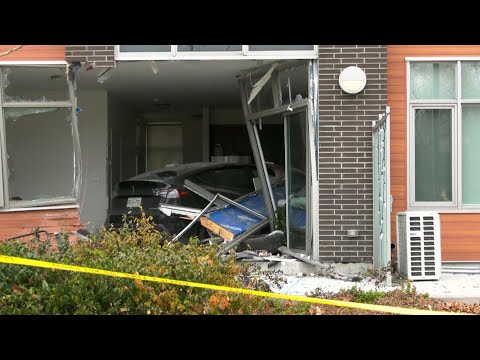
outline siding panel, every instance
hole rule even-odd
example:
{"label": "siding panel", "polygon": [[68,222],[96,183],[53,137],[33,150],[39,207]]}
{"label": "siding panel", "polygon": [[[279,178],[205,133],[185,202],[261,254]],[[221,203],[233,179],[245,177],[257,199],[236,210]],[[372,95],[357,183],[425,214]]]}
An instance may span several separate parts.
{"label": "siding panel", "polygon": [[[81,227],[78,209],[63,209],[59,210],[43,210],[7,212],[0,213],[0,241],[27,233],[31,232],[35,229],[45,230],[50,233],[66,230],[75,230]],[[0,56],[0,61],[65,61],[65,45],[25,45],[7,55]],[[5,53],[17,47],[19,45],[0,45],[0,55]]]}
{"label": "siding panel", "polygon": [[[452,46],[433,45],[429,46],[419,45],[393,45],[387,47],[387,97],[391,110],[392,135],[391,140],[391,168],[393,204],[392,225],[392,239],[396,242],[396,230],[395,225],[396,213],[407,209],[407,153],[406,124],[407,120],[406,109],[406,80],[405,57],[452,56],[480,56],[480,45]],[[480,214],[441,214],[442,261],[480,260]]]}
{"label": "siding panel", "polygon": [[[7,55],[0,56],[0,61],[33,61],[37,60],[46,61],[65,61],[65,45],[25,45],[17,50],[13,51]],[[17,47],[19,45],[0,45],[0,54],[7,52]]]}
{"label": "siding panel", "polygon": [[14,212],[6,212],[0,213],[0,241],[13,237],[25,234],[31,232],[36,229],[44,230],[50,233],[75,230],[83,227],[79,218],[79,211],[78,207],[73,209],[41,210]]}

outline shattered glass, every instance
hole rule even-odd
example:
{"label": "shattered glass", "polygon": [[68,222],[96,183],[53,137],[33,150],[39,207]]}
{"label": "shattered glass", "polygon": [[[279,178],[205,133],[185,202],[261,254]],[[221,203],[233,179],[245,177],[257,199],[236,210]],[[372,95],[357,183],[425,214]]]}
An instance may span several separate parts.
{"label": "shattered glass", "polygon": [[2,76],[2,83],[4,88],[8,87],[10,85],[10,81],[9,81],[8,77],[11,71],[9,68],[5,68],[1,70]]}
{"label": "shattered glass", "polygon": [[281,104],[284,105],[300,101],[308,98],[308,63],[306,63],[301,65],[281,70],[278,75],[279,79],[281,95]]}
{"label": "shattered glass", "polygon": [[[251,113],[254,113],[269,109],[274,108],[273,94],[272,83],[271,77],[263,86],[251,103],[250,105]],[[255,74],[245,79],[246,83],[246,88],[248,96],[252,93],[255,84],[263,77],[264,73],[259,74]]]}
{"label": "shattered glass", "polygon": [[15,66],[9,67],[2,67],[2,76],[3,102],[33,102],[66,101],[70,99],[67,76],[65,67],[37,67]]}
{"label": "shattered glass", "polygon": [[72,113],[71,108],[3,108],[5,126],[8,172],[8,180],[10,199],[14,201],[37,201],[49,199],[72,199],[75,195],[72,186],[74,182],[74,143],[72,127]]}
{"label": "shattered glass", "polygon": [[5,110],[8,114],[12,122],[13,121],[14,122],[19,118],[23,116],[28,115],[39,114],[54,111],[58,108],[9,108]]}

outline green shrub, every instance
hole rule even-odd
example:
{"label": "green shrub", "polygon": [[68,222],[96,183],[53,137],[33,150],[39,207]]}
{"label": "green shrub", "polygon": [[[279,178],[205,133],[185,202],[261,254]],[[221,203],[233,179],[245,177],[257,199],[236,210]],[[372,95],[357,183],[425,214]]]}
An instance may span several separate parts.
{"label": "green shrub", "polygon": [[[246,295],[112,277],[14,265],[0,264],[0,314],[270,314],[293,314],[304,310],[305,306],[299,307],[293,303]],[[222,257],[217,256],[218,246],[200,246],[195,238],[187,245],[176,243],[169,244],[165,235],[154,230],[151,219],[143,216],[139,219],[129,218],[120,230],[104,229],[97,235],[92,235],[88,241],[80,241],[75,245],[70,245],[68,236],[61,236],[56,242],[34,240],[27,244],[11,241],[0,244],[0,254],[123,272],[227,286],[266,290],[265,284],[261,284],[251,270],[235,263],[234,256]]]}
{"label": "green shrub", "polygon": [[372,290],[362,290],[356,286],[354,286],[346,290],[342,289],[341,292],[342,293],[350,295],[352,297],[351,301],[356,302],[374,304],[376,303],[385,296],[385,292]]}
{"label": "green shrub", "polygon": [[283,231],[285,234],[286,232],[286,206],[278,206],[276,212],[277,215],[276,220],[276,229]]}

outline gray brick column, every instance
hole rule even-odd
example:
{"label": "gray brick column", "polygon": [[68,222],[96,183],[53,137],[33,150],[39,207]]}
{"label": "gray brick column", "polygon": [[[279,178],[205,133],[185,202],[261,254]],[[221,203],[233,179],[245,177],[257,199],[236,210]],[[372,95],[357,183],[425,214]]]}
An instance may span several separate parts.
{"label": "gray brick column", "polygon": [[[386,47],[381,45],[319,45],[319,208],[320,223],[319,236],[319,251],[320,261],[349,262],[372,262],[373,248],[372,232],[373,228],[372,169],[372,120],[378,120],[378,114],[385,111],[387,93],[386,84]],[[367,84],[364,90],[356,95],[350,95],[343,92],[338,84],[338,80],[341,70],[354,64],[366,72]],[[347,229],[357,229],[359,234],[358,238],[350,238],[346,236]]]}

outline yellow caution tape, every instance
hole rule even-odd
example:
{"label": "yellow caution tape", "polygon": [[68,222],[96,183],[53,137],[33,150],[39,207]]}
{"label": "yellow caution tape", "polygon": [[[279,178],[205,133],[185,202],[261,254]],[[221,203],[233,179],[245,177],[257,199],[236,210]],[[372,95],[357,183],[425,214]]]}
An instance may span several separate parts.
{"label": "yellow caution tape", "polygon": [[280,294],[261,291],[199,283],[148,276],[111,271],[79,266],[62,264],[36,260],[0,255],[0,263],[20,265],[85,273],[102,275],[115,277],[135,279],[154,282],[199,288],[258,296],[316,304],[320,304],[343,307],[397,314],[408,315],[450,315],[459,313],[454,313],[406,308],[341,301],[335,300],[314,298],[302,296]]}

